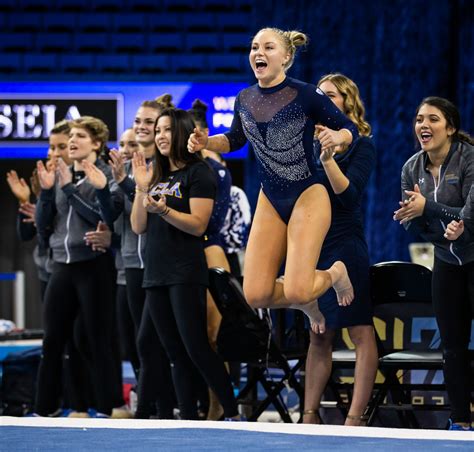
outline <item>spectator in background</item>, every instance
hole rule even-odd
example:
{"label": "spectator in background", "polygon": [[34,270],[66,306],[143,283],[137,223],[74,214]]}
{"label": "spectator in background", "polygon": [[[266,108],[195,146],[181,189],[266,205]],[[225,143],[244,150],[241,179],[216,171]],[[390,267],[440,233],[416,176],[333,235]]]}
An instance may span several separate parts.
{"label": "spectator in background", "polygon": [[[332,370],[332,349],[336,331],[343,328],[348,328],[350,338],[355,345],[356,357],[354,376],[354,388],[350,407],[344,425],[363,425],[367,420],[364,414],[371,395],[378,364],[378,359],[372,317],[369,289],[369,262],[368,249],[364,233],[361,206],[363,195],[376,161],[376,152],[370,136],[370,126],[364,118],[365,112],[357,85],[343,74],[329,74],[321,78],[317,85],[347,117],[351,119],[358,129],[360,137],[350,145],[337,148],[332,151],[321,151],[319,140],[315,139],[315,153],[318,158],[317,163],[322,182],[328,191],[331,203],[332,218],[331,225],[322,247],[318,265],[325,268],[339,258],[344,261],[354,288],[354,302],[349,306],[339,306],[334,291],[330,290],[318,299],[319,308],[324,318],[317,327],[310,330],[310,343],[306,364],[305,393],[305,409],[303,415],[303,423],[321,423],[318,411],[323,393]],[[316,126],[318,133],[322,126]]]}
{"label": "spectator in background", "polygon": [[[204,249],[208,268],[218,267],[230,272],[230,266],[225,253],[223,237],[221,231],[224,225],[227,213],[230,207],[230,192],[232,181],[230,173],[226,167],[222,164],[219,154],[205,149],[200,152],[213,171],[217,182],[217,194],[207,229],[204,235]],[[217,351],[217,339],[222,319],[222,317],[217,307],[209,290],[207,290],[207,327],[209,342],[214,351]],[[207,109],[207,105],[197,98],[192,104],[192,108],[188,111],[192,116],[195,123],[198,128],[208,134],[209,130],[206,115]],[[223,410],[219,403],[215,394],[210,389],[209,396],[209,407],[207,417],[208,420],[217,420],[223,415]]]}
{"label": "spectator in background", "polygon": [[231,383],[222,361],[209,345],[206,329],[206,287],[208,283],[208,272],[205,258],[202,236],[205,232],[211,215],[216,193],[216,184],[213,172],[200,156],[188,153],[185,146],[195,125],[190,114],[181,109],[166,109],[159,115],[156,125],[156,150],[153,171],[147,166],[144,156],[139,153],[133,158],[133,168],[137,190],[131,216],[132,229],[138,234],[146,231],[148,244],[145,259],[144,287],[147,293],[144,310],[148,311],[172,364],[172,371],[181,417],[185,419],[197,419],[197,413],[194,387],[189,384],[194,371],[192,363],[197,367],[207,384],[216,394],[224,409],[224,417],[231,419],[239,417]]}
{"label": "spectator in background", "polygon": [[[61,383],[61,358],[65,345],[72,338],[74,324],[80,312],[86,341],[82,343],[80,351],[86,361],[93,383],[97,417],[110,417],[120,388],[114,377],[113,347],[114,341],[113,334],[115,273],[111,254],[92,250],[84,241],[85,232],[96,228],[101,218],[94,189],[85,178],[83,162],[87,160],[98,163],[108,175],[108,180],[113,183],[111,173],[106,164],[97,159],[108,139],[108,128],[101,120],[91,117],[82,117],[70,123],[71,127],[69,135],[69,156],[74,163],[70,169],[62,159],[58,160],[55,172],[39,161],[37,167],[41,190],[36,213],[36,223],[41,240],[51,248],[54,265],[45,295],[43,352],[38,373],[38,385],[35,411],[40,415],[51,416],[58,412]],[[71,295],[65,299],[64,294]]]}
{"label": "spectator in background", "polygon": [[[37,170],[35,169],[30,178],[31,189],[23,178],[19,178],[16,171],[12,170],[7,173],[7,182],[12,192],[19,202],[19,212],[17,218],[17,231],[18,235],[22,241],[29,241],[36,237],[37,233],[35,223],[36,199],[37,201],[41,189],[39,185]],[[70,127],[68,121],[64,120],[55,124],[50,133],[49,138],[48,159],[46,165],[53,169],[56,165],[59,158],[62,158],[68,166],[72,163],[68,154],[68,144]],[[41,290],[41,300],[43,300],[48,280],[50,276],[52,263],[49,257],[47,248],[43,242],[39,241],[33,252],[34,261],[37,267]],[[30,199],[33,193],[35,199]]]}
{"label": "spectator in background", "polygon": [[[134,326],[134,333],[139,359],[139,367],[133,367],[138,381],[137,395],[138,401],[135,417],[146,419],[156,415],[163,419],[173,418],[174,399],[172,382],[168,359],[148,313],[144,314],[145,292],[143,285],[146,245],[146,234],[137,234],[131,229],[130,216],[136,193],[136,184],[131,163],[126,154],[112,150],[110,153],[112,173],[119,188],[116,192],[109,192],[106,175],[95,165],[85,163],[85,169],[90,183],[96,188],[96,192],[101,208],[101,214],[105,222],[110,225],[118,221],[117,230],[121,237],[121,251],[126,280],[127,298]],[[134,119],[133,132],[139,151],[143,154],[148,165],[152,165],[155,149],[155,134],[154,127],[157,117],[163,109],[173,107],[172,98],[168,93],[153,100],[142,102]],[[129,134],[123,138],[124,145],[133,137]],[[127,154],[136,147],[128,145]]]}
{"label": "spectator in background", "polygon": [[421,149],[404,164],[401,176],[401,188],[402,198],[399,209],[394,212],[394,220],[398,221],[408,230],[417,233],[427,241],[433,242],[435,253],[432,281],[433,306],[440,334],[444,360],[444,377],[451,407],[449,430],[472,430],[470,405],[472,384],[470,358],[468,349],[471,333],[471,324],[474,312],[474,241],[469,241],[456,247],[447,237],[446,225],[453,220],[460,221],[462,208],[467,209],[468,196],[474,181],[474,140],[460,129],[460,115],[454,104],[442,97],[426,97],[418,106],[414,120],[414,133]]}
{"label": "spectator in background", "polygon": [[251,214],[251,208],[247,197],[244,191],[238,187],[232,184],[230,192],[230,205],[221,233],[223,237],[226,255],[230,264],[231,272],[234,276],[241,278],[243,271],[242,265],[244,262],[244,256],[252,219]]}

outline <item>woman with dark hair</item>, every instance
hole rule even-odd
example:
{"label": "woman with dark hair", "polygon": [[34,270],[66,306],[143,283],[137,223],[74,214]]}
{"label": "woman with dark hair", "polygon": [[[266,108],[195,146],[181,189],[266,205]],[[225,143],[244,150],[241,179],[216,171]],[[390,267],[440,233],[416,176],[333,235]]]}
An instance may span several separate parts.
{"label": "woman with dark hair", "polygon": [[206,329],[206,287],[208,283],[208,273],[203,246],[203,236],[209,223],[216,194],[216,183],[212,171],[199,154],[189,154],[186,147],[188,139],[195,126],[191,115],[183,110],[166,109],[157,118],[155,139],[156,149],[153,170],[146,163],[144,156],[138,152],[133,159],[133,170],[136,183],[136,193],[131,216],[132,229],[138,234],[147,232],[147,244],[143,285],[146,291],[145,312],[149,313],[170,360],[180,413],[182,419],[197,419],[197,413],[194,388],[192,384],[193,362],[208,384],[217,395],[224,409],[225,417],[231,419],[239,416],[229,376],[222,361],[209,345]]}
{"label": "woman with dark hair", "polygon": [[[131,157],[127,162],[124,154],[114,150],[110,152],[112,172],[120,190],[110,193],[105,174],[94,165],[85,164],[85,170],[90,183],[96,188],[102,216],[106,223],[117,227],[121,238],[121,250],[123,265],[125,272],[127,300],[133,323],[133,333],[138,353],[139,362],[135,362],[134,370],[138,383],[137,392],[138,402],[135,417],[146,419],[156,415],[163,419],[173,418],[174,399],[169,364],[165,353],[149,315],[144,313],[145,291],[143,287],[144,259],[147,242],[146,234],[135,234],[131,227],[130,216],[136,191],[136,182],[132,172]],[[152,162],[155,152],[155,125],[157,117],[164,108],[174,108],[171,95],[163,94],[155,99],[142,102],[135,115],[132,131],[139,151],[143,154],[148,164]]]}
{"label": "woman with dark hair", "polygon": [[435,255],[432,279],[432,292],[433,306],[439,329],[444,360],[444,378],[451,406],[450,430],[472,430],[470,406],[472,385],[469,353],[468,349],[474,308],[474,241],[457,244],[445,237],[447,224],[454,220],[459,221],[461,212],[466,204],[474,179],[474,140],[460,129],[460,116],[456,106],[446,99],[438,97],[428,97],[423,100],[417,109],[414,121],[414,132],[421,149],[404,164],[401,177],[402,200],[399,208],[394,214],[394,220],[399,221],[406,229],[419,234],[426,240],[432,242],[435,248]]}

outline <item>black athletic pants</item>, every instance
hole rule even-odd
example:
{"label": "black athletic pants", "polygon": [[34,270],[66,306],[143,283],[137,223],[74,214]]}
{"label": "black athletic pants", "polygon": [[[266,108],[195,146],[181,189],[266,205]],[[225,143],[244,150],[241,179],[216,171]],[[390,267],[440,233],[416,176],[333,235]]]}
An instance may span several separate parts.
{"label": "black athletic pants", "polygon": [[172,419],[175,402],[174,392],[169,361],[148,313],[144,312],[146,292],[142,289],[144,269],[126,268],[125,272],[128,303],[134,326],[134,332],[140,367],[135,369],[135,373],[138,377],[137,395],[138,403],[135,418],[147,419],[156,414],[160,419]]}
{"label": "black athletic pants", "polygon": [[196,402],[196,390],[193,384],[194,364],[201,374],[210,388],[215,392],[224,409],[224,416],[229,417],[237,416],[238,412],[231,383],[223,361],[211,348],[208,339],[206,325],[206,286],[194,284],[180,284],[146,289],[147,294],[145,308],[149,313],[170,361],[175,389],[182,419],[197,419]]}
{"label": "black athletic pants", "polygon": [[[36,413],[43,415],[53,413],[59,406],[61,387],[61,373],[62,357],[66,344],[73,337],[74,323],[79,313],[82,317],[87,345],[86,360],[93,384],[97,410],[109,415],[113,407],[116,390],[113,353],[114,342],[113,338],[114,324],[115,271],[112,258],[109,254],[104,254],[92,260],[70,264],[56,264],[45,293],[43,353],[38,372],[38,383],[36,405]],[[76,296],[67,296],[72,293]]]}
{"label": "black athletic pants", "polygon": [[136,377],[138,379],[139,362],[136,344],[135,326],[130,311],[127,294],[126,285],[117,285],[117,294],[116,298],[118,331],[120,348],[120,354],[121,360],[125,360],[130,361]]}
{"label": "black athletic pants", "polygon": [[474,262],[460,266],[446,263],[435,257],[433,270],[432,291],[433,305],[440,333],[444,359],[444,372],[445,382],[452,410],[451,419],[455,422],[471,422],[470,406],[471,394],[471,368],[468,349],[471,331],[471,324],[474,312]]}

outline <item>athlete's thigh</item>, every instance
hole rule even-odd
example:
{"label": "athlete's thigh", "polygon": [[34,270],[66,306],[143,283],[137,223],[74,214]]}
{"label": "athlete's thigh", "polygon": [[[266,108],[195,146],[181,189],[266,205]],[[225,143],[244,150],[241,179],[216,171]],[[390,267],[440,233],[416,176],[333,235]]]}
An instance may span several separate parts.
{"label": "athlete's thigh", "polygon": [[249,238],[246,250],[244,270],[244,290],[247,296],[249,294],[272,295],[273,290],[278,271],[285,256],[286,250],[286,242],[287,226],[280,217],[264,193],[260,191],[256,209],[250,232]]}
{"label": "athlete's thigh", "polygon": [[331,207],[329,197],[327,191],[323,185],[319,184],[314,184],[305,190],[297,200],[289,221],[288,228],[288,235],[287,256],[285,274],[285,283],[291,284],[296,283],[306,284],[313,280],[317,263],[320,255],[322,245],[331,223]]}

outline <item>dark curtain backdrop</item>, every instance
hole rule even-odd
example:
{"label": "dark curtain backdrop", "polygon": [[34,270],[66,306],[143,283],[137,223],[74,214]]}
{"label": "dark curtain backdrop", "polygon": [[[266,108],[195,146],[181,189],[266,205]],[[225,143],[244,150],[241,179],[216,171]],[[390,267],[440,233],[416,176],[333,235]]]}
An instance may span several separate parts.
{"label": "dark curtain backdrop", "polygon": [[[367,110],[367,117],[372,126],[374,139],[378,152],[377,167],[370,181],[364,205],[366,232],[372,263],[387,260],[408,260],[408,244],[418,238],[411,236],[391,219],[400,197],[400,175],[402,164],[416,151],[412,130],[412,120],[417,106],[424,97],[434,95],[447,97],[460,107],[463,128],[473,133],[474,127],[474,3],[468,0],[448,1],[399,0],[395,1],[345,0],[295,1],[269,0],[259,2],[255,10],[256,31],[265,26],[275,26],[286,30],[297,29],[306,32],[310,38],[309,46],[299,54],[289,75],[315,84],[319,77],[329,72],[341,72],[350,77],[358,84]],[[246,188],[254,204],[259,191],[254,158],[249,158],[246,170]]]}

